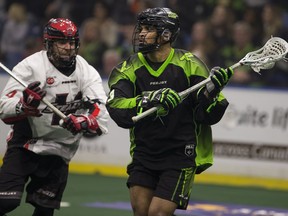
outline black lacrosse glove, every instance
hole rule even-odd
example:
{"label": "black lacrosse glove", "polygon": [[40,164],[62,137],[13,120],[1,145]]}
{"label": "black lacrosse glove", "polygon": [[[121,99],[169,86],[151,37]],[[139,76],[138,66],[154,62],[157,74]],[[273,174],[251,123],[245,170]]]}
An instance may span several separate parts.
{"label": "black lacrosse glove", "polygon": [[86,133],[102,135],[102,132],[97,121],[95,116],[91,115],[86,115],[80,114],[82,115],[73,114],[69,114],[65,120],[63,122],[61,126],[64,128],[65,128],[70,131],[73,135],[77,135],[75,134],[83,132]]}
{"label": "black lacrosse glove", "polygon": [[231,68],[227,68],[227,70],[223,68],[217,67],[213,67],[210,72],[211,80],[206,86],[207,92],[208,90],[209,97],[214,98],[216,98],[228,82],[234,73],[233,69]]}
{"label": "black lacrosse glove", "polygon": [[181,98],[177,92],[169,88],[163,88],[158,90],[152,91],[147,91],[142,93],[142,97],[139,97],[139,101],[137,105],[137,114],[140,114],[146,110],[152,107],[158,107],[157,114],[159,116],[164,116],[168,114],[169,110],[172,110],[182,102]]}
{"label": "black lacrosse glove", "polygon": [[40,111],[37,109],[40,104],[40,102],[46,94],[46,91],[40,88],[40,83],[39,81],[35,81],[35,82],[30,83],[27,87],[23,92],[23,96],[18,104],[17,109],[23,111],[26,115],[31,116],[37,116],[37,117],[41,116]]}

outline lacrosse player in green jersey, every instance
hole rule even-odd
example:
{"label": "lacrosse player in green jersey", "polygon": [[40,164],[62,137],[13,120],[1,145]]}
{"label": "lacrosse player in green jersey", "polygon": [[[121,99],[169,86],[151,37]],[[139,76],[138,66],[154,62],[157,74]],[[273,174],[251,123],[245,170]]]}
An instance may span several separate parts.
{"label": "lacrosse player in green jersey", "polygon": [[[122,128],[129,128],[131,145],[130,150],[132,160],[127,169],[128,176],[127,184],[130,194],[131,205],[135,216],[172,216],[176,209],[186,209],[189,201],[195,174],[199,174],[212,165],[213,161],[211,125],[215,124],[220,121],[228,105],[227,101],[221,92],[233,73],[233,69],[213,68],[210,72],[204,63],[190,52],[173,48],[171,44],[176,40],[180,27],[178,15],[167,8],[150,8],[138,14],[136,26],[133,35],[133,45],[135,53],[113,69],[108,81],[110,90],[106,106],[112,119]],[[190,94],[185,98],[181,98],[178,93],[204,80],[210,76],[212,82]],[[155,106],[159,108],[157,112],[137,122],[132,122],[132,117],[141,113]]]}

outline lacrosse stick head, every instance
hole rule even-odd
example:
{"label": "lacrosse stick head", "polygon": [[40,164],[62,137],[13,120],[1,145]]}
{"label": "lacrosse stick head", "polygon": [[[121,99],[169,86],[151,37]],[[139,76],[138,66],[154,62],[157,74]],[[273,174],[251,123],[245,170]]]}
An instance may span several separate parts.
{"label": "lacrosse stick head", "polygon": [[271,37],[265,44],[263,47],[255,51],[247,53],[245,57],[238,62],[242,65],[247,65],[251,67],[255,72],[259,73],[261,69],[269,69],[273,68],[276,62],[282,59],[287,60],[285,57],[288,52],[288,43],[283,39],[279,37]]}

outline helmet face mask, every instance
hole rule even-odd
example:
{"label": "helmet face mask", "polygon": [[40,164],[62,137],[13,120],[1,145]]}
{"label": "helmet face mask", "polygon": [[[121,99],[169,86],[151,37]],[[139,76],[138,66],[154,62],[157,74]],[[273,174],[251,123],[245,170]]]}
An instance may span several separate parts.
{"label": "helmet face mask", "polygon": [[[162,44],[167,43],[173,43],[176,39],[179,33],[180,29],[179,19],[177,14],[173,12],[168,8],[149,8],[139,14],[137,18],[137,23],[135,27],[132,40],[134,52],[148,53],[158,49]],[[149,32],[157,30],[153,42],[151,42],[151,35]],[[149,38],[149,44],[147,41]],[[154,30],[149,31],[153,28]]]}
{"label": "helmet face mask", "polygon": [[133,35],[133,44],[134,52],[140,51],[144,53],[146,53],[153,50],[158,49],[160,46],[158,33],[155,27],[146,25],[145,24],[141,24],[136,26]]}
{"label": "helmet face mask", "polygon": [[71,68],[75,66],[75,62],[76,56],[78,52],[80,43],[79,42],[79,35],[78,30],[75,24],[71,21],[67,19],[61,18],[55,19],[50,19],[46,25],[44,29],[44,44],[47,51],[48,58],[55,67],[63,68],[67,68],[67,69]]}

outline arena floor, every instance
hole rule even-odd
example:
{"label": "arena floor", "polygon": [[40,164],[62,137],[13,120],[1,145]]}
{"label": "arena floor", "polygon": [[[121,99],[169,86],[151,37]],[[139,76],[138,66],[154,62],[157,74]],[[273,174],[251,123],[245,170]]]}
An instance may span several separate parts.
{"label": "arena floor", "polygon": [[[260,187],[241,187],[205,184],[196,183],[194,187],[189,206],[187,211],[176,211],[177,216],[227,216],[288,216],[288,190],[277,190],[267,189]],[[94,174],[96,175],[73,174],[71,173],[60,211],[55,211],[55,216],[132,216],[129,200],[128,191],[126,187],[124,177],[113,177]],[[28,204],[25,203],[23,198],[22,205],[7,216],[27,216],[32,215],[33,208]]]}

